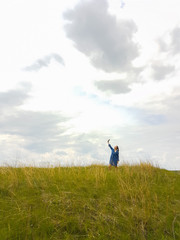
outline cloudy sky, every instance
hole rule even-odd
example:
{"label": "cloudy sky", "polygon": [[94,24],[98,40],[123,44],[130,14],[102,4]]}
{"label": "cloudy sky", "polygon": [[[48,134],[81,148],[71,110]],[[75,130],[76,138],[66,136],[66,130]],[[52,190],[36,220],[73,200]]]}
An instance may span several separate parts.
{"label": "cloudy sky", "polygon": [[0,2],[0,29],[1,33],[0,44],[0,165],[15,165],[19,164],[41,166],[48,164],[55,165],[69,166],[73,165],[108,164],[110,152],[106,143],[110,137],[112,146],[118,145],[120,149],[120,162],[135,163],[141,161],[149,161],[165,169],[180,169],[180,81],[180,17],[179,12],[180,4],[179,0],[68,0],[64,1],[54,0],[8,0]]}

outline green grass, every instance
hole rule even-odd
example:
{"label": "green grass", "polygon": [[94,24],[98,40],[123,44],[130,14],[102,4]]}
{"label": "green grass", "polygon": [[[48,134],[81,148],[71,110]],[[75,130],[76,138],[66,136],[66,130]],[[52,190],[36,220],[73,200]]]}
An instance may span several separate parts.
{"label": "green grass", "polygon": [[141,240],[146,239],[161,240],[180,239],[180,175],[176,172],[172,172],[154,167],[149,164],[134,165],[136,166],[123,165],[116,169],[109,170],[104,166],[77,167],[65,168],[61,167],[53,168],[42,168],[28,167],[22,168],[0,167],[0,240],[38,240],[61,239],[72,240],[76,239],[99,240],[131,240]]}

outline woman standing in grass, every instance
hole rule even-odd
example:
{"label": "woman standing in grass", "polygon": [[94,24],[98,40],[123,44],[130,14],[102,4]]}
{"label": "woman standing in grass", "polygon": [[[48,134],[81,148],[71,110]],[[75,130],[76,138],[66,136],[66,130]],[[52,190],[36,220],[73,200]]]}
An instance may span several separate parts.
{"label": "woman standing in grass", "polygon": [[111,154],[109,164],[109,168],[110,170],[111,166],[115,166],[116,169],[117,167],[117,165],[119,161],[119,150],[118,146],[115,146],[114,149],[112,147],[109,142],[110,140],[110,138],[107,142],[109,147],[110,147],[111,151]]}

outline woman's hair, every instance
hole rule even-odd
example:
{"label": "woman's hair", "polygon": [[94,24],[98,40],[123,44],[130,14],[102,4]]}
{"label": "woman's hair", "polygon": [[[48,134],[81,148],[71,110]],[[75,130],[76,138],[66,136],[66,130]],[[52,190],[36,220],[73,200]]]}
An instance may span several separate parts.
{"label": "woman's hair", "polygon": [[117,146],[113,147],[117,149],[115,150],[119,150],[119,147]]}

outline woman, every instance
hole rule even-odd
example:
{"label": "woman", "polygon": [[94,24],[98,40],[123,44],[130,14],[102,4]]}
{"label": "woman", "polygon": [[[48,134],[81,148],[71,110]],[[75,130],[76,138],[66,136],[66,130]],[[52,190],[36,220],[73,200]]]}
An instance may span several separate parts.
{"label": "woman", "polygon": [[107,142],[109,147],[110,147],[111,151],[111,154],[109,164],[109,168],[110,170],[111,166],[115,166],[116,169],[117,167],[117,165],[119,161],[119,150],[118,146],[115,146],[113,150],[112,146],[109,144],[110,138]]}

